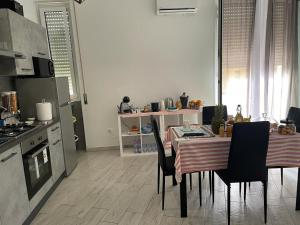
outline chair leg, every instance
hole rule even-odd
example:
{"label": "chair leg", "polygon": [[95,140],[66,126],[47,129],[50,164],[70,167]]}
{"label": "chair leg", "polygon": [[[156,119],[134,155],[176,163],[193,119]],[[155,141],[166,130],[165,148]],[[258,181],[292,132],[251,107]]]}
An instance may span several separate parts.
{"label": "chair leg", "polygon": [[212,194],[212,190],[211,177],[211,171],[209,171],[209,184],[210,194]]}
{"label": "chair leg", "polygon": [[190,180],[190,190],[192,190],[192,173],[189,174]]}
{"label": "chair leg", "polygon": [[244,182],[244,201],[246,201],[246,194],[247,182]]}
{"label": "chair leg", "polygon": [[231,211],[230,206],[230,196],[231,184],[228,184],[227,189],[227,215],[228,225],[230,225],[230,209]]}
{"label": "chair leg", "polygon": [[157,183],[157,192],[159,195],[160,183],[160,166],[158,162],[158,170]]}
{"label": "chair leg", "polygon": [[164,210],[164,206],[165,196],[165,176],[163,173],[163,182],[162,197],[162,210]]}
{"label": "chair leg", "polygon": [[283,185],[283,168],[281,168],[281,185]]}
{"label": "chair leg", "polygon": [[214,203],[215,194],[215,190],[213,189],[215,189],[214,180],[214,171],[212,171],[212,202]]}
{"label": "chair leg", "polygon": [[198,179],[199,177],[199,194],[200,208],[202,205],[202,184],[201,177],[201,173],[200,171],[198,175],[199,175]]}
{"label": "chair leg", "polygon": [[265,182],[263,183],[264,189],[264,215],[265,225],[267,222],[267,186],[268,186],[267,182]]}
{"label": "chair leg", "polygon": [[242,185],[240,181],[239,184],[239,193],[241,197],[241,192],[242,186],[240,185]]}

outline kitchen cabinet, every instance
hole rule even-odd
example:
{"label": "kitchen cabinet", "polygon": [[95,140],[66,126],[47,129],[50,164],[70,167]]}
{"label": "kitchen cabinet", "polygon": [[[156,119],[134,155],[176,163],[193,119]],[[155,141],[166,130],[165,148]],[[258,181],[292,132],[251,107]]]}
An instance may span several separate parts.
{"label": "kitchen cabinet", "polygon": [[20,146],[18,145],[0,154],[0,181],[1,179],[0,188],[0,217],[1,221],[0,224],[4,225],[21,224],[23,223],[29,214],[29,202],[28,198],[25,178],[22,158]]}
{"label": "kitchen cabinet", "polygon": [[58,123],[57,123],[52,126],[48,128],[47,133],[48,131],[48,138],[49,142],[50,154],[52,169],[52,176],[53,182],[56,182],[59,178],[65,171],[65,167],[64,154],[62,141],[60,124]]}
{"label": "kitchen cabinet", "polygon": [[33,67],[32,58],[33,56],[45,58],[49,58],[48,44],[47,39],[46,29],[40,25],[35,23],[12,11],[7,9],[0,9],[0,50],[9,52],[14,54],[14,59],[3,59],[0,64],[3,65],[0,70],[0,75],[34,75],[34,71]]}

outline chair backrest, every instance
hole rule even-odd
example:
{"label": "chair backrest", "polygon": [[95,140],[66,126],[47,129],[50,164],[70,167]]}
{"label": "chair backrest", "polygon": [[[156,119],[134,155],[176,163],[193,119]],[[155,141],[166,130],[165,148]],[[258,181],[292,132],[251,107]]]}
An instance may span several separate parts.
{"label": "chair backrest", "polygon": [[[210,125],[212,121],[213,116],[214,118],[215,110],[216,106],[207,106],[203,107],[203,114],[202,112],[203,118],[203,125]],[[226,122],[227,120],[228,115],[227,112],[227,106],[224,105],[224,113],[223,118]]]}
{"label": "chair backrest", "polygon": [[158,161],[163,171],[167,170],[166,169],[166,159],[164,147],[160,136],[159,131],[158,125],[156,119],[152,116],[150,117],[153,128],[154,136],[156,141],[158,152]]}
{"label": "chair backrest", "polygon": [[292,120],[295,122],[297,132],[300,133],[300,108],[292,107],[290,107],[288,114],[287,119]]}
{"label": "chair backrest", "polygon": [[228,169],[230,180],[234,182],[267,181],[267,172],[266,161],[269,139],[270,122],[264,120],[263,122],[239,123],[234,124],[229,155],[228,165]]}

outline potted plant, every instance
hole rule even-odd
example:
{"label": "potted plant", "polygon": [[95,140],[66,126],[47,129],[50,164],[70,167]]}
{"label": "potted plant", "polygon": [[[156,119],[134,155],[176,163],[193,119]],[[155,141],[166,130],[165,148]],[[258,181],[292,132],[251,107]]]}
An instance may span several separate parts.
{"label": "potted plant", "polygon": [[221,125],[225,122],[223,118],[224,112],[224,106],[222,105],[217,105],[215,108],[214,116],[213,116],[211,124],[212,130],[214,134],[219,134],[219,129]]}

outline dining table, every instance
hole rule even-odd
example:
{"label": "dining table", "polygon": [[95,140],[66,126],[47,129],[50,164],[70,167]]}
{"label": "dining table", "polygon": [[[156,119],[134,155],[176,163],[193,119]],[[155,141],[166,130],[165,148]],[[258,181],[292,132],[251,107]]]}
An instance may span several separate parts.
{"label": "dining table", "polygon": [[[187,217],[187,201],[186,178],[186,174],[205,171],[214,171],[223,169],[227,169],[228,159],[231,141],[231,137],[221,137],[217,135],[213,135],[210,137],[181,137],[176,130],[179,127],[169,127],[165,139],[165,143],[171,144],[173,154],[175,158],[176,179],[179,184],[180,182],[180,199],[181,217]],[[268,168],[280,167],[289,168],[298,168],[297,190],[296,201],[296,210],[300,210],[300,132],[293,135],[281,135],[275,131],[270,133],[266,164]]]}

